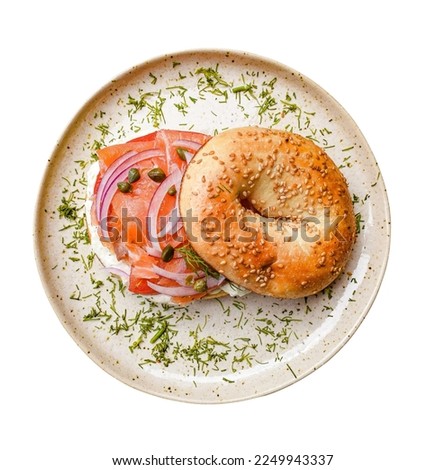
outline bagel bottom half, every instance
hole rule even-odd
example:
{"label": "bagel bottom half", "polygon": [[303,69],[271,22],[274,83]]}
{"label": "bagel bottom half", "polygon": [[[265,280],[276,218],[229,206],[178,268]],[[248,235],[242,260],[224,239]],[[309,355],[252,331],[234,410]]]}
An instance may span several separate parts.
{"label": "bagel bottom half", "polygon": [[194,250],[210,265],[231,281],[256,293],[283,298],[297,298],[317,293],[330,284],[343,270],[352,250],[355,238],[355,221],[352,203],[345,178],[327,154],[312,141],[298,135],[276,130],[246,127],[226,131],[210,139],[194,156],[184,175],[179,200],[180,213],[190,242]]}

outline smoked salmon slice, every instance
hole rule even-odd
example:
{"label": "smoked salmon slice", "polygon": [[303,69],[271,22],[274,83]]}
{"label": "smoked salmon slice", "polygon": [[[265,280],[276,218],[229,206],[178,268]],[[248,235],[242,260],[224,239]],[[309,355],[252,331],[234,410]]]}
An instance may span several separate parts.
{"label": "smoked salmon slice", "polygon": [[205,281],[205,291],[202,287],[207,274],[186,262],[181,250],[189,247],[181,220],[179,216],[178,197],[182,176],[189,162],[201,146],[211,138],[207,135],[189,131],[161,130],[134,139],[98,150],[99,166],[100,170],[97,178],[91,218],[101,234],[101,242],[130,268],[128,288],[133,293],[144,295],[165,294],[178,303],[186,303],[204,296],[223,282],[222,276],[217,280]]}

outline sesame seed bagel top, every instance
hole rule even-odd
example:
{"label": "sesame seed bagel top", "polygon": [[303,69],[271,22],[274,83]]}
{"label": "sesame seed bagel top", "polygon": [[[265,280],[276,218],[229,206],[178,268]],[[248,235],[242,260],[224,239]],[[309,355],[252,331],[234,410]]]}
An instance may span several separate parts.
{"label": "sesame seed bagel top", "polygon": [[256,293],[285,298],[296,298],[314,294],[327,286],[340,274],[350,255],[355,237],[355,221],[352,204],[345,178],[327,154],[310,140],[288,132],[252,127],[227,130],[213,137],[196,153],[185,172],[179,198],[179,207],[189,241],[196,252],[210,265],[230,280]]}

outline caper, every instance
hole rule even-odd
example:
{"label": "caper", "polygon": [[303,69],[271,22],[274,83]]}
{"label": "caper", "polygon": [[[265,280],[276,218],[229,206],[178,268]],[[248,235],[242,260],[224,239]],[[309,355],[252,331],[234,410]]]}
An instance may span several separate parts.
{"label": "caper", "polygon": [[127,193],[131,191],[132,187],[130,183],[126,181],[122,181],[117,183],[118,190],[124,193]]}
{"label": "caper", "polygon": [[177,192],[175,185],[173,185],[167,190],[169,191],[167,191],[170,196],[175,196]]}
{"label": "caper", "polygon": [[160,168],[157,167],[152,169],[148,172],[148,175],[153,181],[158,182],[162,182],[166,177],[165,172]]}
{"label": "caper", "polygon": [[196,280],[193,285],[194,290],[195,290],[198,292],[203,292],[207,290],[207,283],[205,279],[203,278]]}
{"label": "caper", "polygon": [[178,155],[181,160],[185,161],[187,160],[186,157],[185,150],[181,148],[177,148],[176,150]]}
{"label": "caper", "polygon": [[140,178],[140,173],[138,169],[136,168],[131,168],[128,173],[128,181],[131,183],[133,183],[139,180]]}
{"label": "caper", "polygon": [[174,249],[171,245],[167,245],[163,250],[161,254],[161,258],[164,262],[168,262],[173,258],[174,254]]}

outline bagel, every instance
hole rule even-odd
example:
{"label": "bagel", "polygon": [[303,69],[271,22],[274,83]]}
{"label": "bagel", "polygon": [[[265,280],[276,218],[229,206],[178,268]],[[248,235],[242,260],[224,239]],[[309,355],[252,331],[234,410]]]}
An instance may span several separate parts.
{"label": "bagel", "polygon": [[329,156],[311,140],[289,132],[253,127],[244,127],[227,130],[213,137],[194,155],[184,174],[179,197],[179,208],[189,242],[201,258],[232,282],[259,294],[282,298],[299,298],[317,293],[330,284],[343,270],[351,253],[356,234],[353,207],[346,180]]}

